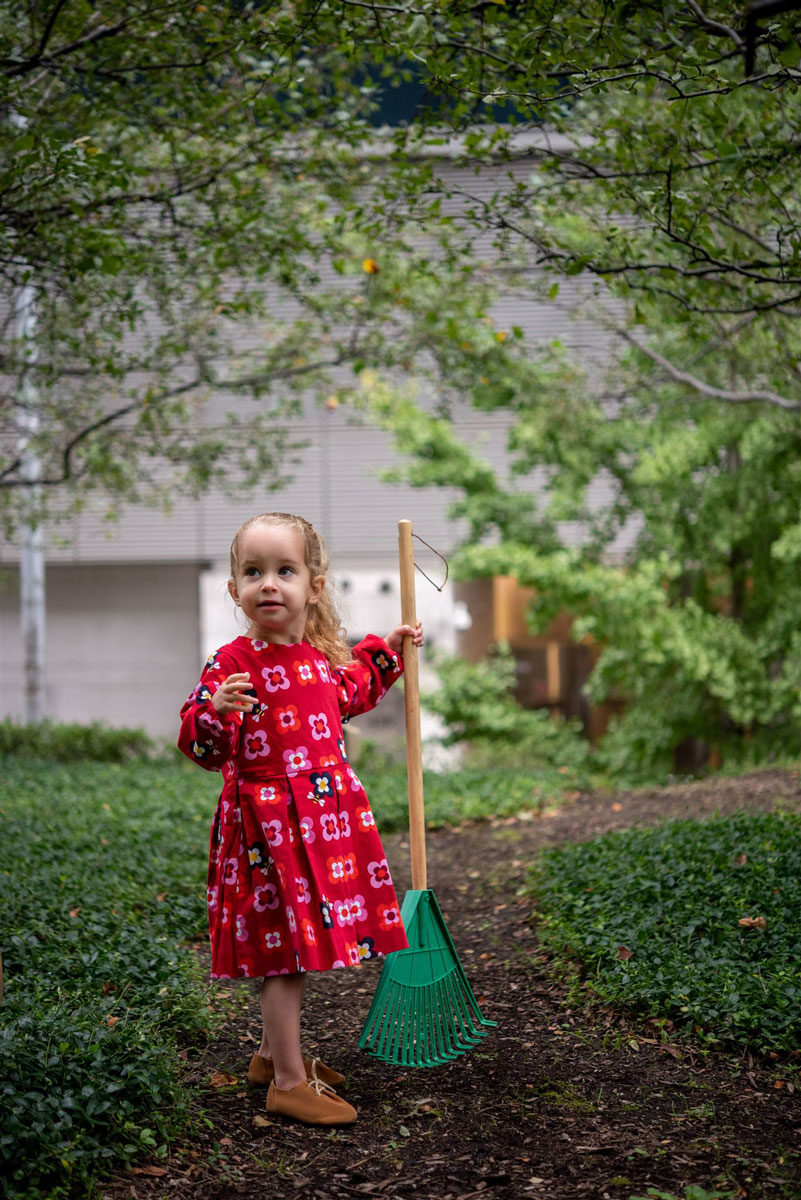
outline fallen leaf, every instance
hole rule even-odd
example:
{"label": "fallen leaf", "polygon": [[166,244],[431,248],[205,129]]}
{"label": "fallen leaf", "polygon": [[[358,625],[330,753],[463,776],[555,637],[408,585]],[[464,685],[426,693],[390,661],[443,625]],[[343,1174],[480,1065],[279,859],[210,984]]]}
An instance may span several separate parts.
{"label": "fallen leaf", "polygon": [[633,956],[633,951],[629,950],[625,945],[618,946],[617,955],[618,960],[623,961],[627,961]]}
{"label": "fallen leaf", "polygon": [[774,1080],[773,1087],[775,1089],[783,1089],[785,1086],[785,1081],[780,1079]]}
{"label": "fallen leaf", "polygon": [[75,918],[82,912],[82,908],[79,906],[69,910],[69,915],[71,918]]}
{"label": "fallen leaf", "polygon": [[755,917],[748,916],[739,919],[738,923],[741,927],[748,928],[757,928],[765,931],[767,923],[765,918],[761,916]]}
{"label": "fallen leaf", "polygon": [[112,1027],[119,1021],[119,1017],[110,1015],[105,1018],[105,1022],[108,1026]]}
{"label": "fallen leaf", "polygon": [[219,1145],[232,1145],[233,1143],[231,1137],[227,1136],[224,1136],[219,1139]]}
{"label": "fallen leaf", "polygon": [[209,1082],[212,1087],[219,1088],[230,1086],[239,1083],[236,1077],[224,1071],[215,1071],[211,1076]]}
{"label": "fallen leaf", "polygon": [[623,805],[619,802],[615,802],[610,806],[612,812],[618,813],[623,810]]}
{"label": "fallen leaf", "polygon": [[748,857],[746,853],[742,853],[734,859],[734,864],[740,866],[744,865],[748,862]]}
{"label": "fallen leaf", "polygon": [[142,1167],[131,1167],[132,1173],[136,1174],[156,1177],[160,1177],[164,1176],[168,1173],[166,1168],[153,1164]]}
{"label": "fallen leaf", "polygon": [[268,1119],[260,1114],[256,1114],[253,1118],[252,1124],[256,1127],[268,1127],[271,1123]]}

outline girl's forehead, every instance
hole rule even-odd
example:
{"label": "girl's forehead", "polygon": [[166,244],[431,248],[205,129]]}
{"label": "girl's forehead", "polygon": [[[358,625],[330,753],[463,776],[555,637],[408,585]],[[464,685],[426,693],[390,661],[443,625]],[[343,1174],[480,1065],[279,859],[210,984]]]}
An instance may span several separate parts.
{"label": "girl's forehead", "polygon": [[285,526],[270,524],[257,524],[249,528],[240,536],[237,557],[240,564],[247,559],[270,557],[277,557],[301,563],[305,563],[304,541],[299,531]]}

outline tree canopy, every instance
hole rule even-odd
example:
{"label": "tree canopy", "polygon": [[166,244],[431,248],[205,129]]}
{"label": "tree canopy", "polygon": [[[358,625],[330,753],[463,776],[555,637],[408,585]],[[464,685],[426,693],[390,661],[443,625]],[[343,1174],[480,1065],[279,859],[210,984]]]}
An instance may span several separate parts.
{"label": "tree canopy", "polygon": [[[499,259],[539,265],[558,275],[587,273],[637,299],[643,326],[626,332],[661,375],[743,399],[707,358],[700,373],[643,340],[650,302],[669,301],[708,339],[731,342],[732,330],[759,320],[762,339],[784,347],[800,294],[798,211],[794,180],[799,49],[794,12],[759,25],[753,77],[744,76],[744,16],[735,5],[657,4],[371,3],[365,0],[199,4],[53,1],[0,5],[0,253],[4,319],[0,487],[10,519],[29,483],[22,468],[21,439],[41,456],[45,498],[100,487],[128,497],[147,493],[170,463],[169,486],[201,487],[225,475],[235,441],[240,472],[265,479],[277,471],[277,455],[265,456],[263,432],[279,430],[302,390],[326,395],[330,370],[347,364],[403,367],[420,345],[397,343],[407,326],[394,320],[392,305],[358,304],[375,280],[360,270],[363,258],[408,253],[415,286],[428,260],[473,275],[472,235],[493,230]],[[466,189],[456,198],[465,220],[442,217],[437,145],[453,134],[465,165],[526,155],[533,174],[479,202]],[[792,355],[782,352],[769,377],[750,379],[746,390],[768,403],[796,405],[798,375]],[[383,104],[401,85],[419,92],[405,124],[377,133]],[[34,348],[14,336],[24,283],[34,289],[38,325]],[[203,400],[210,391],[255,399],[224,419],[203,420]],[[424,222],[434,253],[415,255],[408,219]],[[252,320],[268,333],[245,355],[237,327]],[[346,288],[320,288],[320,270],[333,263],[349,280]],[[396,280],[408,309],[415,309],[417,290]],[[519,134],[541,132],[536,149],[520,145]]]}

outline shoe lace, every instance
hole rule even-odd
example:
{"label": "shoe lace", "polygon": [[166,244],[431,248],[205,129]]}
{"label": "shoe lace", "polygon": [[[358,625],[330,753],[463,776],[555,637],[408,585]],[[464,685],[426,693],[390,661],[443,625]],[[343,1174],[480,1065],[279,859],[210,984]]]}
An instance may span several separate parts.
{"label": "shoe lace", "polygon": [[312,1059],[311,1064],[310,1078],[308,1081],[308,1086],[313,1087],[317,1095],[327,1093],[336,1096],[337,1094],[331,1086],[327,1084],[318,1077],[317,1070],[317,1059]]}

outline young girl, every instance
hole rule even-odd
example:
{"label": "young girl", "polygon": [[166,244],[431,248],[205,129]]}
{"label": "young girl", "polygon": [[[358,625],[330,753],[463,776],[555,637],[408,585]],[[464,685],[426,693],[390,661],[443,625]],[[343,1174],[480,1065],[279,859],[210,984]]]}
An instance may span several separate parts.
{"label": "young girl", "polygon": [[205,769],[223,771],[225,781],[212,826],[208,880],[208,906],[213,978],[261,977],[262,1044],[250,1063],[249,1082],[269,1086],[266,1109],[315,1125],[352,1124],[358,1114],[330,1086],[345,1081],[341,1073],[301,1055],[300,1018],[305,971],[352,966],[408,946],[388,866],[367,797],[345,754],[341,722],[374,707],[402,672],[401,649],[404,635],[423,645],[422,629],[400,624],[383,640],[371,634],[351,650],[341,638],[339,617],[326,584],[327,554],[321,538],[307,521],[290,514],[271,513],[254,516],[237,531],[231,547],[230,594],[249,622],[247,632],[210,656],[199,683],[182,710],[180,750]]}

